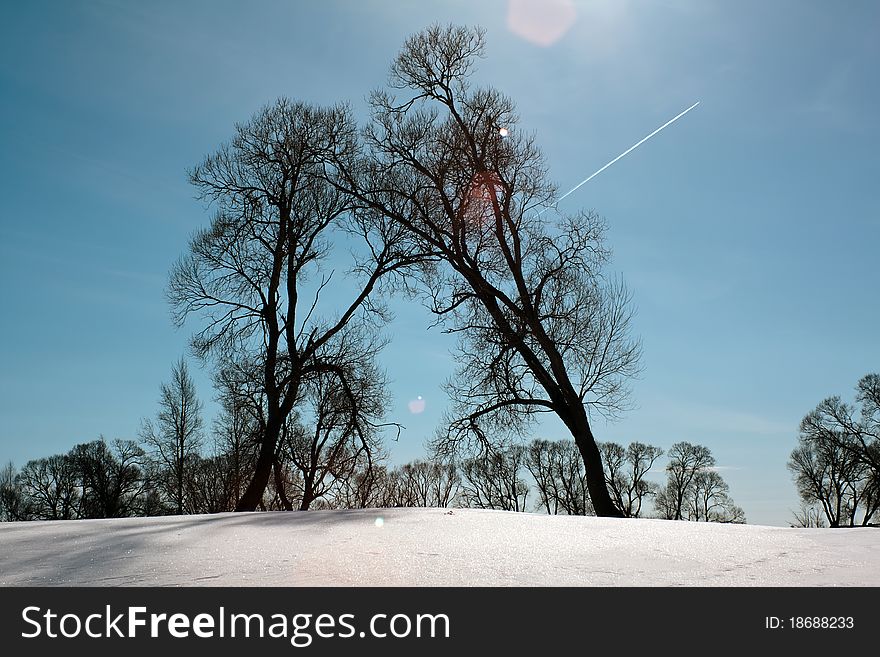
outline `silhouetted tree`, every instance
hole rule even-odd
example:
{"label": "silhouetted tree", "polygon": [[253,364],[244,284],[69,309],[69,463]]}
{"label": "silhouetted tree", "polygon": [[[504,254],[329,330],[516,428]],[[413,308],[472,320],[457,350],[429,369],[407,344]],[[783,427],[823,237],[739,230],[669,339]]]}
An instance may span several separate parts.
{"label": "silhouetted tree", "polygon": [[524,465],[535,481],[540,505],[550,514],[593,515],[594,511],[590,500],[582,458],[575,443],[570,440],[551,441],[541,440],[534,440],[527,447]]}
{"label": "silhouetted tree", "polygon": [[32,460],[25,464],[16,477],[15,483],[24,498],[22,514],[25,518],[39,520],[66,520],[80,517],[81,497],[75,462],[67,455],[54,455],[49,457]]}
{"label": "silhouetted tree", "polygon": [[856,401],[861,407],[844,403],[838,395],[826,399],[802,419],[798,446],[792,452],[788,466],[795,480],[800,497],[806,506],[819,505],[831,527],[870,523],[880,507],[880,375],[870,374],[862,378],[856,386]]}
{"label": "silhouetted tree", "polygon": [[[376,325],[384,319],[382,308],[370,299],[381,278],[408,263],[408,255],[397,248],[399,230],[352,206],[350,198],[331,187],[322,177],[324,157],[333,149],[337,160],[343,163],[355,147],[355,127],[344,108],[319,109],[282,98],[258,112],[250,121],[237,125],[234,138],[193,170],[189,179],[217,211],[210,227],[199,232],[191,241],[188,255],[179,261],[170,276],[169,295],[178,324],[193,312],[207,320],[192,342],[197,354],[224,362],[244,360],[257,365],[265,414],[254,473],[237,506],[238,510],[256,510],[275,468],[282,431],[309,381],[318,376],[336,377],[339,387],[354,400],[355,392],[345,357],[352,344],[364,340],[363,349],[375,344]],[[359,276],[349,300],[330,310],[321,305],[321,294],[335,274],[328,266],[334,242],[360,251],[351,268]],[[364,423],[377,421],[353,403]]]}
{"label": "silhouetted tree", "polygon": [[468,82],[476,59],[484,55],[483,31],[436,26],[409,37],[391,67],[391,87],[403,97],[379,90],[372,95],[373,120],[366,132],[365,157],[353,162],[345,157],[351,150],[341,149],[329,175],[334,184],[354,196],[359,203],[405,229],[412,250],[425,258],[416,278],[440,324],[459,335],[458,373],[448,385],[454,404],[448,430],[432,446],[441,454],[452,455],[469,452],[475,440],[485,450],[512,435],[522,436],[537,413],[555,413],[571,433],[584,462],[588,489],[598,515],[620,516],[605,487],[601,458],[587,410],[613,415],[625,407],[626,380],[638,370],[639,344],[629,337],[630,297],[621,283],[607,280],[602,270],[610,255],[602,240],[603,222],[592,213],[560,218],[552,207],[556,189],[547,179],[545,163],[532,137],[517,129],[514,103],[493,88],[471,89]]}
{"label": "silhouetted tree", "polygon": [[154,457],[163,469],[161,485],[177,514],[183,514],[186,506],[186,482],[189,465],[198,454],[203,438],[202,404],[198,397],[185,360],[181,358],[172,368],[171,382],[162,384],[160,389],[159,412],[155,423],[144,419],[141,430],[141,437],[152,450]]}
{"label": "silhouetted tree", "polygon": [[384,415],[387,399],[385,377],[374,362],[379,346],[362,339],[347,344],[350,350],[342,355],[341,361],[345,362],[346,385],[342,385],[339,378],[320,372],[303,385],[303,398],[295,420],[289,423],[290,429],[287,439],[282,442],[281,458],[299,473],[297,480],[302,483],[298,491],[300,510],[308,510],[313,502],[324,495],[339,481],[352,475],[360,458],[370,460],[379,447],[379,429],[370,419]]}
{"label": "silhouetted tree", "polygon": [[208,457],[195,456],[191,459],[185,483],[186,490],[187,512],[192,513],[220,513],[234,510],[236,501],[236,474],[231,456],[227,454],[220,454]]}
{"label": "silhouetted tree", "polygon": [[265,406],[259,376],[259,368],[252,364],[248,365],[243,362],[226,362],[215,374],[215,384],[217,388],[220,411],[214,421],[213,430],[215,449],[218,456],[224,458],[229,471],[231,490],[231,506],[228,510],[234,510],[253,474],[265,425]]}
{"label": "silhouetted tree", "polygon": [[461,498],[465,506],[484,509],[495,509],[513,511],[526,511],[529,486],[521,477],[522,470],[525,466],[525,447],[521,445],[512,445],[477,456],[466,459],[461,465]]}
{"label": "silhouetted tree", "polygon": [[666,485],[658,493],[655,499],[655,505],[663,518],[676,520],[682,520],[686,512],[686,501],[693,488],[694,480],[700,472],[715,465],[715,460],[710,451],[707,447],[686,442],[674,443],[668,453],[668,462],[666,467],[667,479]]}
{"label": "silhouetted tree", "polygon": [[141,468],[145,454],[138,444],[132,441],[116,440],[112,449],[103,438],[75,446],[68,455],[74,465],[81,492],[81,516],[87,518],[109,518],[126,517],[137,513],[139,506],[139,500],[145,489],[144,473]]}
{"label": "silhouetted tree", "polygon": [[458,499],[461,482],[461,477],[455,463],[443,463],[435,461],[416,460],[394,469],[391,474],[391,484],[394,489],[394,506],[411,507],[449,507]]}
{"label": "silhouetted tree", "polygon": [[803,505],[799,510],[793,513],[795,522],[791,527],[808,528],[822,528],[826,527],[823,511],[815,506],[809,506]]}
{"label": "silhouetted tree", "polygon": [[396,492],[387,467],[379,463],[376,458],[360,458],[351,475],[339,481],[330,494],[323,501],[328,508],[375,508],[395,506]]}
{"label": "silhouetted tree", "polygon": [[799,444],[791,453],[788,466],[794,477],[798,492],[805,505],[818,504],[832,528],[844,525],[868,524],[880,501],[880,489],[874,473],[858,456],[856,444],[846,445],[846,438],[828,429],[816,431],[816,427],[809,419],[802,422]]}
{"label": "silhouetted tree", "polygon": [[16,469],[11,461],[0,470],[0,521],[15,521],[28,519],[25,506],[25,501],[16,478]]}
{"label": "silhouetted tree", "polygon": [[745,523],[745,516],[743,510],[734,504],[729,495],[729,486],[718,472],[713,470],[703,470],[698,472],[691,483],[691,489],[686,502],[687,514],[687,519],[694,521],[733,523]]}
{"label": "silhouetted tree", "polygon": [[657,485],[645,479],[656,460],[665,453],[660,448],[634,441],[625,450],[619,443],[608,443],[600,443],[607,485],[615,503],[625,517],[639,517],[646,497],[656,494]]}

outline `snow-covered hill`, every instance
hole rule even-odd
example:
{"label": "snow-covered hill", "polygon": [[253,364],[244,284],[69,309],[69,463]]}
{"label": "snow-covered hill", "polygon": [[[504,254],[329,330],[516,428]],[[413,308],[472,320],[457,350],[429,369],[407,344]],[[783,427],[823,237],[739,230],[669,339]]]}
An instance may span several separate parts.
{"label": "snow-covered hill", "polygon": [[555,516],[460,509],[373,509],[346,511],[243,514],[0,524],[0,585],[89,585],[230,586],[347,585],[442,586],[473,585],[506,586],[715,586],[771,586],[880,585],[880,530],[871,528],[843,529],[800,529],[660,521]]}

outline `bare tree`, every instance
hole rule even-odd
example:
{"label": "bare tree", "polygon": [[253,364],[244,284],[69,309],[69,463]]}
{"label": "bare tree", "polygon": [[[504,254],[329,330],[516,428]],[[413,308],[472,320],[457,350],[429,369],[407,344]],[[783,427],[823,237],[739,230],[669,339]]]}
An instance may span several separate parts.
{"label": "bare tree", "polygon": [[349,349],[340,360],[345,363],[345,386],[338,377],[322,371],[303,385],[303,399],[298,408],[296,420],[290,423],[291,429],[287,440],[282,441],[282,458],[298,471],[301,487],[299,491],[300,510],[308,510],[315,500],[325,495],[337,481],[351,476],[360,458],[370,460],[379,448],[379,434],[377,425],[368,419],[382,416],[388,401],[385,377],[375,362],[375,355],[383,345],[369,342],[366,337],[346,343]]}
{"label": "bare tree", "polygon": [[443,463],[435,461],[416,460],[393,470],[391,476],[395,493],[394,506],[411,507],[447,507],[457,500],[461,482],[461,478],[455,463]]}
{"label": "bare tree", "polygon": [[667,479],[665,487],[659,491],[655,499],[655,505],[663,518],[679,520],[684,519],[686,512],[686,501],[693,490],[694,482],[700,472],[715,465],[715,460],[709,449],[701,445],[696,445],[686,442],[674,443],[668,453],[669,460],[666,467]]}
{"label": "bare tree", "polygon": [[552,516],[560,513],[560,492],[557,477],[557,454],[561,446],[560,442],[553,442],[539,439],[535,439],[529,444],[527,449],[526,468],[532,476],[535,482],[539,500],[545,511]]}
{"label": "bare tree", "polygon": [[520,476],[525,464],[525,448],[521,445],[512,445],[467,459],[461,464],[462,481],[461,498],[465,506],[484,509],[495,509],[513,511],[526,511],[529,486]]}
{"label": "bare tree", "polygon": [[345,509],[360,508],[375,508],[396,506],[397,492],[387,467],[374,457],[369,460],[362,456],[350,476],[338,481],[339,486],[334,486],[332,493],[320,501],[329,508],[341,508]]}
{"label": "bare tree", "polygon": [[517,128],[514,102],[492,88],[470,89],[469,80],[476,59],[484,55],[483,30],[435,26],[408,38],[391,68],[391,87],[403,97],[379,90],[372,95],[373,120],[366,132],[365,155],[355,164],[338,157],[329,176],[335,185],[355,197],[359,203],[404,228],[413,250],[424,257],[416,281],[444,329],[459,334],[458,373],[448,385],[454,403],[448,429],[432,445],[440,453],[450,455],[471,451],[475,440],[484,450],[512,435],[522,436],[537,413],[554,413],[565,424],[580,452],[592,501],[598,515],[620,516],[606,489],[599,450],[593,434],[588,410],[612,416],[626,407],[626,380],[638,371],[639,343],[628,336],[631,313],[628,293],[620,281],[609,281],[602,272],[610,254],[602,242],[603,222],[593,213],[561,218],[551,206],[557,190],[547,180],[545,164],[533,138]]}
{"label": "bare tree", "polygon": [[639,517],[646,497],[656,494],[657,485],[644,478],[664,451],[660,448],[634,441],[625,450],[619,443],[600,443],[607,485],[615,503],[625,517]]}
{"label": "bare tree", "polygon": [[[398,229],[374,219],[375,213],[353,212],[349,199],[324,181],[322,160],[332,148],[338,161],[344,162],[355,145],[355,128],[345,108],[318,109],[282,98],[257,113],[250,121],[237,125],[234,138],[192,171],[190,180],[217,211],[211,226],[194,236],[188,253],[170,274],[169,295],[178,323],[194,312],[207,320],[192,342],[202,358],[215,357],[221,362],[244,361],[258,365],[260,391],[265,414],[254,473],[236,508],[240,511],[257,509],[276,464],[283,427],[303,396],[303,386],[318,375],[336,377],[339,387],[354,400],[356,396],[345,355],[351,351],[350,345],[367,336],[372,340],[378,323],[384,320],[383,309],[369,298],[383,277],[408,263],[408,256],[396,248]],[[353,291],[347,301],[330,311],[320,302],[336,271],[328,266],[334,241],[360,250],[350,267],[359,280],[346,282]],[[378,420],[352,403],[362,425]]]}
{"label": "bare tree", "polygon": [[66,520],[80,517],[81,503],[81,494],[74,461],[67,455],[54,455],[49,457],[33,460],[26,463],[16,477],[15,483],[25,500],[23,514],[27,519],[46,520]]}
{"label": "bare tree", "polygon": [[131,516],[138,512],[139,500],[145,489],[144,474],[141,467],[145,456],[144,452],[135,441],[115,440],[112,449],[103,438],[78,445],[69,452],[69,457],[74,465],[81,489],[81,516],[87,518],[114,518]]}
{"label": "bare tree", "polygon": [[165,471],[163,479],[165,493],[173,504],[177,514],[183,514],[186,504],[186,477],[189,464],[196,457],[203,440],[202,404],[196,394],[195,385],[189,373],[185,359],[181,358],[172,368],[171,382],[162,384],[160,390],[159,411],[156,422],[146,419],[142,423],[141,436],[145,443],[151,447],[155,458]]}
{"label": "bare tree", "polygon": [[214,378],[221,410],[214,421],[213,431],[216,456],[223,458],[229,471],[230,497],[230,510],[234,510],[253,474],[265,425],[265,407],[259,377],[259,367],[233,361],[224,363],[216,373]]}
{"label": "bare tree", "polygon": [[793,512],[794,520],[792,527],[807,528],[822,528],[826,527],[823,511],[815,506],[809,506],[803,505],[799,511]]}
{"label": "bare tree", "polygon": [[880,374],[869,374],[861,378],[856,387],[856,405],[846,403],[838,396],[828,397],[804,417],[801,423],[798,447],[793,451],[788,465],[794,477],[801,498],[805,505],[819,504],[831,527],[859,524],[868,524],[880,508]]}
{"label": "bare tree", "polygon": [[570,440],[551,441],[541,440],[533,440],[527,447],[525,465],[535,482],[540,504],[548,514],[587,515],[594,515],[594,511],[590,500],[582,458],[575,443]]}
{"label": "bare tree", "polygon": [[699,471],[692,481],[688,497],[686,501],[687,519],[695,521],[731,523],[745,523],[745,515],[741,508],[735,505],[729,495],[729,486],[718,472],[710,469]]}
{"label": "bare tree", "polygon": [[11,521],[26,520],[27,516],[24,499],[20,488],[16,480],[16,469],[11,460],[0,472],[0,521]]}
{"label": "bare tree", "polygon": [[798,492],[805,505],[818,504],[831,528],[856,525],[861,514],[861,524],[868,524],[877,510],[880,487],[874,471],[861,459],[858,441],[851,435],[818,422],[814,411],[802,421],[799,443],[790,456],[788,467],[794,477]]}
{"label": "bare tree", "polygon": [[234,465],[232,456],[228,454],[218,454],[205,458],[197,456],[190,460],[188,475],[185,482],[187,507],[189,513],[220,513],[234,510],[237,499],[236,495],[237,475]]}

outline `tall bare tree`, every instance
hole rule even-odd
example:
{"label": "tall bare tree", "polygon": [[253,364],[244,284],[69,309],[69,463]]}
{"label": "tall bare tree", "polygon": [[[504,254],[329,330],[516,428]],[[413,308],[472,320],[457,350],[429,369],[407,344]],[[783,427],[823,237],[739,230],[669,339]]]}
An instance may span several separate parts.
{"label": "tall bare tree", "polygon": [[197,396],[194,382],[191,376],[185,359],[182,358],[173,365],[170,383],[163,383],[160,388],[159,411],[155,422],[145,418],[141,428],[141,437],[150,448],[164,473],[162,482],[167,496],[178,515],[184,513],[186,500],[186,478],[190,463],[198,454],[203,441],[203,430],[202,403]]}
{"label": "tall bare tree", "polygon": [[480,29],[435,26],[408,38],[391,67],[391,90],[372,94],[373,121],[366,131],[364,156],[354,164],[339,156],[328,176],[336,186],[354,196],[359,203],[404,229],[414,249],[425,257],[418,278],[429,305],[447,331],[460,334],[459,373],[448,385],[454,403],[448,429],[433,444],[440,453],[451,454],[477,445],[485,450],[513,434],[521,436],[538,413],[553,413],[567,426],[583,459],[590,496],[598,515],[620,516],[605,486],[601,457],[590,421],[590,411],[613,415],[626,407],[626,380],[638,370],[639,344],[629,336],[631,311],[626,287],[602,274],[610,253],[602,243],[603,223],[594,213],[560,217],[552,206],[557,189],[547,180],[546,166],[533,138],[518,128],[513,101],[492,88],[472,89],[469,81],[476,59],[484,55],[484,35]]}
{"label": "tall bare tree", "polygon": [[[321,174],[323,160],[332,149],[338,162],[345,162],[355,147],[355,127],[345,108],[320,109],[282,98],[259,111],[251,120],[236,126],[234,138],[192,171],[190,180],[217,211],[210,227],[199,232],[191,242],[188,255],[181,259],[170,275],[169,296],[179,324],[194,312],[206,321],[192,342],[197,353],[204,358],[214,357],[220,362],[243,359],[258,364],[265,415],[254,474],[237,505],[238,510],[256,510],[276,465],[282,429],[303,395],[303,385],[318,375],[335,377],[344,393],[355,399],[351,370],[344,359],[350,344],[375,334],[376,323],[385,318],[381,309],[370,297],[382,277],[405,265],[408,257],[396,248],[398,229],[365,210],[354,212],[349,197],[328,184]],[[338,281],[342,301],[329,310],[322,294],[333,279],[345,277],[330,264],[335,246],[343,253],[354,247],[361,256],[347,264],[358,280]],[[371,411],[352,404],[362,423],[378,422]]]}

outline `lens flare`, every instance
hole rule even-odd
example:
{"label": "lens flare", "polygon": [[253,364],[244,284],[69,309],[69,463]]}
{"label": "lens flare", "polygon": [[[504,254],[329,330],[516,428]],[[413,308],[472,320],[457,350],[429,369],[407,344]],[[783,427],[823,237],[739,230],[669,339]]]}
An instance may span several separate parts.
{"label": "lens flare", "polygon": [[408,405],[409,411],[413,414],[421,414],[425,409],[426,405],[425,401],[420,394],[416,399],[409,401]]}
{"label": "lens flare", "polygon": [[509,0],[507,20],[508,27],[512,33],[536,45],[546,47],[551,46],[565,35],[573,25],[577,17],[577,10],[572,0]]}

